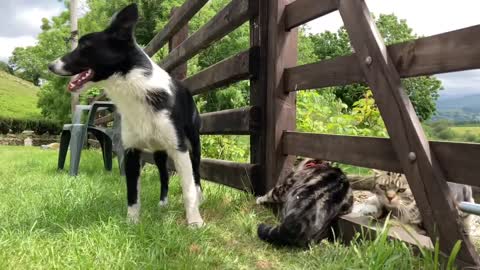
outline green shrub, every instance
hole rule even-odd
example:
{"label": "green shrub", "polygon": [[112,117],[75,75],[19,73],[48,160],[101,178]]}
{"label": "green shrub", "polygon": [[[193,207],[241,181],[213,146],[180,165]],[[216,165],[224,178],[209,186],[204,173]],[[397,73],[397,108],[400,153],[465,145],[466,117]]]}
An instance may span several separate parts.
{"label": "green shrub", "polygon": [[11,129],[13,133],[20,133],[25,130],[31,130],[38,134],[43,134],[47,132],[50,134],[58,134],[61,132],[62,128],[61,124],[58,122],[50,120],[36,119],[22,119],[6,118],[0,117],[0,134],[7,134]]}

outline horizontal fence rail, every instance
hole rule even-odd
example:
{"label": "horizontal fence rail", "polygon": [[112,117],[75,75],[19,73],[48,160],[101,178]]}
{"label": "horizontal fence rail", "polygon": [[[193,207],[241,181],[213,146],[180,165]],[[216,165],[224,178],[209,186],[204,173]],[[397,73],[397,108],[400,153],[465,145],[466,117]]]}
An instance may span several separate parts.
{"label": "horizontal fence rail", "polygon": [[[477,50],[480,46],[480,39],[476,38],[480,35],[480,25],[470,27],[402,43],[391,45],[387,47],[389,55],[393,62],[400,76],[403,78],[473,69],[480,69],[480,55]],[[288,91],[292,92],[294,91],[317,88],[346,85],[365,81],[363,73],[356,55],[348,55],[318,62],[294,67],[285,70],[285,79]],[[370,65],[376,65],[375,60]]]}
{"label": "horizontal fence rail", "polygon": [[285,23],[285,30],[289,30],[310,21],[334,11],[338,9],[338,0],[296,0],[296,1],[286,6],[285,9],[286,16]]}
{"label": "horizontal fence rail", "polygon": [[245,107],[243,108],[226,110],[201,114],[202,125],[200,131],[200,133],[204,135],[211,134],[226,134],[247,135],[254,131],[258,125],[259,117],[259,109],[256,107]]}
{"label": "horizontal fence rail", "polygon": [[186,79],[183,82],[187,88],[191,91],[192,95],[196,95],[207,92],[207,91],[228,85],[244,79],[248,79],[250,75],[250,50],[247,50],[224,60],[213,65]]}
{"label": "horizontal fence rail", "polygon": [[191,18],[209,1],[207,0],[188,0],[180,7],[178,9],[161,31],[148,43],[144,50],[150,57],[154,55],[160,49],[166,44],[168,43],[169,39],[173,37],[182,27],[186,25]]}
{"label": "horizontal fence rail", "polygon": [[251,0],[234,0],[230,3],[199,30],[193,34],[186,40],[176,48],[171,51],[170,53],[160,64],[165,70],[169,71],[181,64],[185,62],[211,43],[223,37],[257,14],[256,4],[251,5]]}
{"label": "horizontal fence rail", "polygon": [[[242,163],[205,158],[201,160],[200,167],[200,172],[201,178],[230,187],[250,192],[253,190],[253,183],[252,181],[257,173],[258,169],[257,165],[246,163]],[[153,154],[145,152],[142,155],[142,160],[149,163],[154,164]],[[174,170],[173,162],[169,159],[168,166],[169,170]]]}
{"label": "horizontal fence rail", "polygon": [[[295,132],[288,131],[283,134],[282,142],[284,154],[302,156],[322,159],[344,163],[352,165],[377,169],[402,173],[402,168],[397,158],[390,139],[369,137],[344,136]],[[447,177],[447,181],[476,186],[480,186],[480,181],[477,176],[480,175],[480,167],[478,162],[480,155],[480,144],[430,141],[431,151],[435,154]]]}

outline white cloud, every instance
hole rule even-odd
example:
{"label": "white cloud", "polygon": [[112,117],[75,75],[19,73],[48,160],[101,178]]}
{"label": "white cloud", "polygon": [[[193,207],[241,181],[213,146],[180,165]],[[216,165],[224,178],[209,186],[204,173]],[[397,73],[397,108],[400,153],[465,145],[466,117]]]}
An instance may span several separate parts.
{"label": "white cloud", "polygon": [[[425,36],[429,36],[480,24],[480,16],[477,14],[480,9],[480,1],[470,0],[443,1],[435,0],[403,0],[399,1],[383,0],[366,0],[367,5],[371,11],[376,15],[381,14],[395,14],[398,18],[406,20],[408,25],[413,29],[414,33]],[[480,70],[465,71],[435,75],[441,80],[445,90],[441,91],[441,95],[459,95],[480,94]],[[334,32],[338,30],[343,24],[340,14],[337,11],[310,22],[308,24],[311,33],[320,33],[327,30]]]}
{"label": "white cloud", "polygon": [[[398,17],[402,19],[406,19],[409,26],[418,34],[427,36],[475,25],[480,24],[480,16],[477,15],[480,8],[480,1],[470,0],[443,1],[435,0],[404,0],[400,1],[382,0],[366,0],[367,5],[373,14],[389,14],[393,13]],[[313,33],[318,33],[327,30],[332,31],[336,31],[343,23],[338,11],[308,23]]]}
{"label": "white cloud", "polygon": [[17,37],[0,37],[0,60],[3,61],[7,61],[15,47],[17,47],[21,46],[21,47],[34,45],[36,43],[36,39],[34,37],[30,36],[21,36]]}

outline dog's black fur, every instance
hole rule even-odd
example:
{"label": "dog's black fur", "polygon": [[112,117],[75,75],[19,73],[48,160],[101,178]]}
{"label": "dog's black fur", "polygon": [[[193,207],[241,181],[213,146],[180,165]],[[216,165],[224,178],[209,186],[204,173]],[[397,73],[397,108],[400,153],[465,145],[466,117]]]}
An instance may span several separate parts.
{"label": "dog's black fur", "polygon": [[[131,90],[136,92],[129,97],[125,97],[114,89],[105,88],[108,95],[114,102],[119,101],[117,107],[122,117],[122,136],[130,133],[144,135],[132,123],[124,119],[134,119],[133,113],[144,114],[146,108],[132,108],[135,106],[151,108],[147,110],[153,117],[143,117],[144,121],[151,121],[151,129],[158,129],[160,133],[162,128],[157,122],[165,122],[164,117],[168,117],[166,127],[173,126],[176,138],[167,137],[159,139],[155,146],[142,147],[142,141],[128,140],[125,145],[126,151],[125,157],[128,205],[130,207],[139,204],[137,185],[141,169],[140,161],[141,153],[144,149],[153,152],[155,161],[160,173],[161,185],[160,201],[166,202],[168,191],[167,155],[177,156],[177,152],[184,153],[191,149],[190,156],[194,181],[199,191],[200,185],[199,165],[200,161],[200,117],[191,94],[184,86],[167,75],[163,70],[159,69],[137,45],[133,34],[138,17],[137,5],[133,4],[126,7],[114,16],[111,23],[104,31],[87,34],[80,38],[78,48],[49,64],[49,69],[54,73],[65,76],[77,75],[68,86],[72,92],[84,89],[84,85],[90,82],[97,82],[125,80],[128,82],[128,76],[135,70],[141,70],[143,74],[140,79],[145,81],[144,85],[159,84],[153,87],[147,87]],[[176,141],[176,146],[165,145],[165,141]],[[168,136],[167,131],[165,134],[155,134],[155,136]],[[184,182],[188,184],[188,179],[182,179],[182,189]],[[198,223],[203,221],[193,221],[188,223]],[[147,140],[153,139],[151,134]]]}

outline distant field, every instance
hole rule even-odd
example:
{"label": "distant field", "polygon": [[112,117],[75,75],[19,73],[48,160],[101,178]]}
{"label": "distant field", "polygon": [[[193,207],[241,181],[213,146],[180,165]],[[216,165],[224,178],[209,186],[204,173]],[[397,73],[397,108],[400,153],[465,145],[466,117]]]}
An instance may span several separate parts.
{"label": "distant field", "polygon": [[461,135],[462,135],[468,132],[472,134],[480,135],[480,126],[454,126],[456,127],[451,127],[452,130]]}
{"label": "distant field", "polygon": [[37,104],[38,96],[37,98],[38,88],[32,84],[2,71],[0,71],[0,117],[25,118],[38,118],[41,116],[39,107],[37,109]]}

